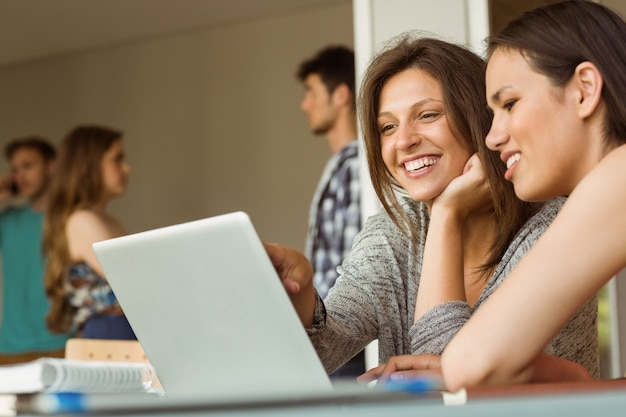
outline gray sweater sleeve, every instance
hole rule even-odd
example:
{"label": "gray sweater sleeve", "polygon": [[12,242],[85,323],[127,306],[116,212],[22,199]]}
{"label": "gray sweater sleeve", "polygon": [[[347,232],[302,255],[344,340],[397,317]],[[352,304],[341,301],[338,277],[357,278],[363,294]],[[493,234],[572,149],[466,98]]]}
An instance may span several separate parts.
{"label": "gray sweater sleeve", "polygon": [[421,267],[420,241],[425,239],[425,208],[417,203],[405,201],[404,206],[417,230],[423,231],[414,239],[408,239],[384,212],[370,217],[356,238],[351,252],[339,268],[340,276],[323,302],[318,296],[313,326],[307,332],[327,372],[332,372],[365,347],[369,342],[378,339],[380,362],[386,362],[391,356],[410,353],[410,341],[408,329],[412,319],[416,294],[417,274]]}
{"label": "gray sweater sleeve", "polygon": [[441,354],[448,343],[456,334],[458,331],[469,319],[472,313],[470,306],[465,301],[452,301],[440,304],[434,307],[417,320],[410,329],[410,335],[412,342],[412,353],[417,354],[423,354],[428,353],[437,354]]}

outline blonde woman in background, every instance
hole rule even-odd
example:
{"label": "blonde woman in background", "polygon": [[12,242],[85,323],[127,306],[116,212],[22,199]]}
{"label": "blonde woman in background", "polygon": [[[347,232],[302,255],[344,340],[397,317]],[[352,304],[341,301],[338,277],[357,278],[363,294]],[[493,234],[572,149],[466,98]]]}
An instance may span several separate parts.
{"label": "blonde woman in background", "polygon": [[121,132],[100,126],[79,126],[70,132],[61,145],[56,174],[51,186],[50,199],[44,225],[44,248],[47,256],[46,279],[46,290],[51,303],[51,308],[46,318],[49,328],[53,331],[63,333],[76,331],[80,337],[102,339],[136,339],[116,298],[106,280],[92,248],[93,243],[127,234],[125,228],[106,211],[110,201],[124,194],[127,186],[130,168],[125,159]]}

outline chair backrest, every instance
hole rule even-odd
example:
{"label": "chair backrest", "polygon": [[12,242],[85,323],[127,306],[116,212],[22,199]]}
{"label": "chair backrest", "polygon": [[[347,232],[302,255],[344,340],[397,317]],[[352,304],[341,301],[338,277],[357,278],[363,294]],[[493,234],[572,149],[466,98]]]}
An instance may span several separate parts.
{"label": "chair backrest", "polygon": [[[67,340],[65,348],[65,358],[75,360],[81,360],[127,362],[143,362],[150,363],[140,343],[135,340],[115,340],[95,339],[71,338]],[[153,382],[153,387],[161,387],[160,381],[156,378]]]}
{"label": "chair backrest", "polygon": [[66,343],[65,357],[68,359],[127,362],[149,362],[139,342],[132,340],[113,340],[93,339],[71,338]]}

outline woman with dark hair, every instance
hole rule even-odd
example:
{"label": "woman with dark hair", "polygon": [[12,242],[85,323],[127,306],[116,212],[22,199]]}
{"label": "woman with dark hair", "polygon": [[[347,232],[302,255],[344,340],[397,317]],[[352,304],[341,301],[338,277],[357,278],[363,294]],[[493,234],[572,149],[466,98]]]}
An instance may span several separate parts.
{"label": "woman with dark hair", "polygon": [[[513,267],[545,230],[561,207],[562,198],[544,204],[524,203],[515,197],[513,187],[503,178],[504,168],[496,162],[497,155],[487,149],[484,142],[491,120],[484,96],[484,61],[465,48],[436,39],[405,36],[374,57],[365,74],[361,90],[360,109],[371,179],[385,212],[370,217],[355,241],[350,255],[342,264],[338,281],[323,302],[311,286],[310,266],[298,252],[276,245],[267,244],[267,249],[327,371],[332,371],[373,340],[378,340],[380,362],[384,363],[392,356],[410,354],[440,354],[457,331],[502,282]],[[596,331],[596,301],[592,298],[572,321],[570,326],[545,346],[545,352],[580,363],[592,375],[598,375]],[[376,378],[376,370],[368,374],[367,378]]]}
{"label": "woman with dark hair", "polygon": [[51,188],[47,212],[45,217],[43,242],[47,260],[45,279],[47,293],[51,303],[51,308],[46,318],[49,327],[53,332],[66,333],[78,332],[80,337],[103,339],[136,339],[107,281],[91,247],[94,242],[105,240],[126,234],[122,225],[107,212],[109,201],[124,194],[127,185],[130,168],[126,162],[121,140],[122,133],[112,129],[96,126],[79,126],[70,132],[61,145],[60,154]]}
{"label": "woman with dark hair", "polygon": [[500,153],[500,165],[507,166],[504,177],[513,183],[516,194],[523,200],[540,201],[560,195],[569,196],[561,212],[536,245],[515,269],[508,280],[462,329],[443,354],[442,363],[446,385],[453,390],[464,386],[488,383],[522,382],[535,379],[545,367],[545,358],[539,354],[543,345],[557,333],[581,305],[626,265],[626,192],[626,33],[626,24],[622,18],[605,6],[588,1],[568,1],[538,8],[522,15],[489,40],[486,91],[489,104],[494,113],[494,120],[486,141],[489,148]]}

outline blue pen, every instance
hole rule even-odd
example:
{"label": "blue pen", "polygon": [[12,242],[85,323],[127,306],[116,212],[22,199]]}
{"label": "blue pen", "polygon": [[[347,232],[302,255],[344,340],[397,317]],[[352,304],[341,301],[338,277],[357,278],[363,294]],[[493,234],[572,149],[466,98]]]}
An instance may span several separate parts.
{"label": "blue pen", "polygon": [[17,403],[18,411],[33,412],[43,414],[70,413],[82,413],[87,411],[85,400],[85,394],[70,392],[64,392],[62,393],[41,393],[29,395],[22,395],[18,396]]}
{"label": "blue pen", "polygon": [[63,392],[59,393],[41,393],[29,395],[22,395],[18,396],[17,404],[18,412],[26,412],[42,414],[51,414],[68,413],[75,414],[99,411],[107,411],[119,409],[128,410],[143,408],[161,407],[164,403],[164,397],[153,393],[103,393],[99,394],[89,393]]}
{"label": "blue pen", "polygon": [[421,394],[436,391],[441,391],[445,389],[442,379],[440,377],[428,376],[404,377],[400,377],[400,375],[392,375],[390,378],[380,382],[376,385],[387,391],[405,392],[415,394]]}

